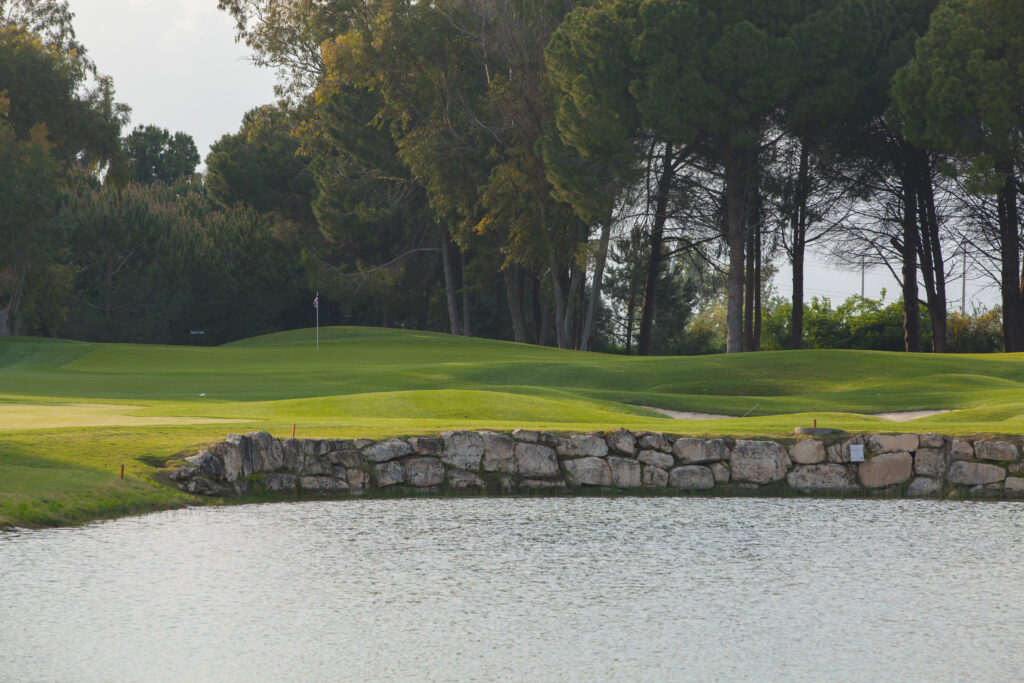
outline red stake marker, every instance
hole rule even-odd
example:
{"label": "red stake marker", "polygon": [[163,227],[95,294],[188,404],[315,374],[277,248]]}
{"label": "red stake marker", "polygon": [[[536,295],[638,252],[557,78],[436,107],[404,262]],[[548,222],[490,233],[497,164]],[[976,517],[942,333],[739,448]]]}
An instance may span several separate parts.
{"label": "red stake marker", "polygon": [[120,477],[122,481],[124,478],[124,464],[122,464],[121,466],[121,470]]}
{"label": "red stake marker", "polygon": [[295,434],[296,426],[294,422],[293,425],[292,438],[296,437],[295,436]]}
{"label": "red stake marker", "polygon": [[814,428],[816,428],[817,422],[816,418],[815,420],[814,418],[813,424]]}

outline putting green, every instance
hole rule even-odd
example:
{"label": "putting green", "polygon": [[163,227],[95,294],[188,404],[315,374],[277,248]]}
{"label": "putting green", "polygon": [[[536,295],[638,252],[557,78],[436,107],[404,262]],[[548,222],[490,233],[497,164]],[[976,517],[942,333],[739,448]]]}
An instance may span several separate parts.
{"label": "putting green", "polygon": [[[299,436],[380,436],[437,432],[455,428],[535,428],[570,432],[622,427],[699,435],[791,437],[794,427],[817,424],[852,431],[935,431],[958,435],[1015,434],[1024,429],[1024,354],[944,355],[849,351],[766,352],[728,356],[638,358],[578,352],[432,333],[370,328],[329,328],[320,330],[320,349],[315,349],[311,329],[253,338],[215,348],[89,343],[27,338],[0,339],[0,524],[57,524],[181,504],[187,499],[166,486],[149,484],[165,464],[233,431],[266,429],[279,436],[290,435],[294,423]],[[675,420],[640,406],[736,416],[725,419],[701,421]],[[953,410],[899,424],[871,416],[875,412]]]}

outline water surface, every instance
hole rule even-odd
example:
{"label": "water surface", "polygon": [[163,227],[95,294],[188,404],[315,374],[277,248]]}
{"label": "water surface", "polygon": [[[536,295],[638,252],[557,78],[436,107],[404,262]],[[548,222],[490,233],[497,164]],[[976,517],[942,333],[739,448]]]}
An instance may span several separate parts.
{"label": "water surface", "polygon": [[1020,646],[1024,633],[1024,503],[768,499],[632,498],[360,500],[188,509],[67,529],[0,533],[0,681],[218,680],[733,680],[738,679],[853,680],[1018,680],[1024,667]]}

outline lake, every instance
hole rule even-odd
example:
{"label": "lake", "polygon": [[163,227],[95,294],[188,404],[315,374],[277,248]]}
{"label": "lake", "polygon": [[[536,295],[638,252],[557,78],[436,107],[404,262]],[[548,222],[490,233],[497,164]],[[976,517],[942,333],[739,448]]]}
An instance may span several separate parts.
{"label": "lake", "polygon": [[1024,503],[723,498],[582,498],[348,500],[187,509],[66,529],[0,533],[0,681],[496,680],[621,681],[773,679],[810,680],[1019,680],[1024,669]]}

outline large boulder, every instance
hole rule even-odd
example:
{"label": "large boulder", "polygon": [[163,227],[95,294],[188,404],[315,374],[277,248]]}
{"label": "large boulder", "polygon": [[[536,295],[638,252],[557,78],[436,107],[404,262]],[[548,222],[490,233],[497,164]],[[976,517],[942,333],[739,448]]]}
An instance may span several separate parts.
{"label": "large boulder", "polygon": [[979,459],[993,461],[1015,461],[1021,456],[1015,444],[1005,441],[980,441],[974,443],[975,457]]}
{"label": "large boulder", "polygon": [[731,475],[729,468],[722,462],[712,462],[706,466],[708,466],[712,473],[716,484],[723,483],[727,483],[730,481]]}
{"label": "large boulder", "polygon": [[182,490],[190,494],[210,496],[221,496],[228,493],[228,489],[221,485],[210,481],[202,477],[194,477],[181,485]]}
{"label": "large boulder", "polygon": [[914,469],[915,473],[926,477],[937,478],[941,478],[945,476],[947,465],[947,457],[944,449],[928,447],[920,447],[914,455]]}
{"label": "large boulder", "polygon": [[910,453],[904,452],[879,454],[860,464],[858,470],[861,482],[866,488],[879,488],[903,483],[911,477],[913,469],[913,459]]}
{"label": "large boulder", "polygon": [[907,491],[907,495],[913,497],[924,497],[937,495],[941,490],[941,484],[939,480],[931,477],[921,476],[914,479],[909,485]]}
{"label": "large boulder", "polygon": [[696,465],[687,465],[674,468],[669,474],[669,478],[668,482],[670,487],[685,490],[707,490],[713,488],[715,484],[714,478],[711,470],[707,467]]}
{"label": "large boulder", "polygon": [[789,454],[792,461],[797,464],[804,465],[818,464],[824,462],[826,455],[825,446],[820,440],[812,439],[808,439],[799,442],[792,447]]}
{"label": "large boulder", "polygon": [[370,463],[381,463],[391,461],[412,454],[412,448],[410,444],[400,439],[395,438],[378,442],[367,447],[362,450],[363,457]]}
{"label": "large boulder", "polygon": [[703,464],[722,461],[729,459],[729,452],[726,443],[720,439],[707,440],[692,438],[678,438],[673,445],[673,452],[681,464]]}
{"label": "large boulder", "polygon": [[729,462],[733,480],[758,484],[764,484],[780,480],[784,478],[791,463],[790,459],[785,449],[779,443],[768,441],[738,440],[732,450]]}
{"label": "large boulder", "polygon": [[346,469],[346,478],[348,482],[350,491],[354,493],[359,493],[370,488],[370,477],[368,473],[361,469],[351,468]]}
{"label": "large boulder", "polygon": [[822,493],[831,492],[836,493],[853,492],[859,488],[853,473],[847,466],[839,464],[812,464],[795,467],[786,477],[787,484],[792,488],[802,493]]}
{"label": "large boulder", "polygon": [[642,450],[655,450],[667,453],[671,452],[672,444],[662,433],[647,432],[640,435],[637,442],[637,447]]}
{"label": "large boulder", "polygon": [[330,452],[325,455],[326,459],[333,464],[343,466],[347,468],[360,467],[366,464],[366,460],[361,451],[353,449],[344,449],[342,450],[335,450]]}
{"label": "large boulder", "polygon": [[559,472],[558,463],[555,452],[551,448],[538,444],[526,442],[519,442],[515,444],[514,453],[517,473],[525,478],[532,479],[536,478],[555,477]]}
{"label": "large boulder", "polygon": [[672,455],[653,450],[643,450],[639,452],[638,461],[644,464],[655,466],[666,470],[674,466],[675,461]]}
{"label": "large boulder", "polygon": [[219,459],[208,450],[204,450],[193,456],[187,457],[184,460],[195,465],[202,474],[207,477],[216,480],[223,479],[225,474],[223,465],[220,459]]}
{"label": "large boulder", "polygon": [[265,472],[270,472],[283,469],[285,464],[282,450],[281,443],[266,431],[256,431],[245,434],[250,443],[250,447],[255,453],[251,456],[253,460],[254,471]]}
{"label": "large boulder", "polygon": [[560,439],[557,448],[558,454],[565,457],[604,457],[608,452],[608,448],[606,442],[601,437],[591,434],[586,435],[574,435],[567,439]]}
{"label": "large boulder", "polygon": [[411,437],[408,440],[413,453],[417,455],[430,456],[440,456],[442,452],[442,442],[440,438],[424,437]]}
{"label": "large boulder", "polygon": [[1005,494],[1008,496],[1020,496],[1024,495],[1024,477],[1008,477],[1005,481],[1004,488]]}
{"label": "large boulder", "polygon": [[961,440],[953,440],[950,447],[950,452],[952,460],[970,460],[974,458],[974,448],[970,442]]}
{"label": "large boulder", "polygon": [[919,436],[916,434],[901,434],[897,435],[875,434],[868,437],[868,449],[873,453],[914,452],[919,446]]}
{"label": "large boulder", "polygon": [[347,490],[348,486],[346,482],[327,476],[304,476],[299,478],[299,486],[303,492],[316,492],[327,493]]}
{"label": "large boulder", "polygon": [[975,486],[1002,482],[1006,477],[1006,470],[999,466],[990,464],[961,461],[957,461],[950,464],[948,480],[952,483],[971,486]]}
{"label": "large boulder", "polygon": [[448,431],[441,434],[443,445],[442,461],[457,468],[467,470],[475,470],[479,468],[484,451],[484,441],[480,434],[470,431]]}
{"label": "large boulder", "polygon": [[614,452],[630,456],[635,455],[637,438],[629,431],[624,429],[620,429],[613,432],[608,432],[605,436],[609,449]]}
{"label": "large boulder", "polygon": [[643,465],[641,480],[643,487],[665,488],[668,484],[668,472],[658,467],[650,465]]}
{"label": "large boulder", "polygon": [[294,491],[297,487],[298,479],[295,475],[282,473],[268,473],[263,476],[261,481],[262,485],[266,491],[271,492]]}
{"label": "large boulder", "polygon": [[211,448],[220,458],[224,468],[223,478],[230,482],[247,476],[244,472],[243,459],[246,449],[243,442],[248,440],[240,434],[229,434],[225,441],[215,444]]}
{"label": "large boulder", "polygon": [[919,448],[942,448],[945,444],[945,440],[942,435],[935,433],[926,433],[919,436]]}
{"label": "large boulder", "polygon": [[612,486],[612,475],[608,465],[602,458],[590,456],[563,461],[570,483],[586,486]]}
{"label": "large boulder", "polygon": [[858,435],[831,445],[827,449],[826,455],[828,462],[837,464],[850,463],[850,446],[855,445],[865,445],[865,439],[862,435]]}
{"label": "large boulder", "polygon": [[615,456],[607,456],[607,462],[611,473],[613,485],[620,488],[638,488],[641,484],[641,463],[635,459]]}
{"label": "large boulder", "polygon": [[434,457],[415,457],[404,460],[405,478],[408,483],[417,487],[424,487],[437,486],[443,481],[445,472],[441,461]]}
{"label": "large boulder", "polygon": [[383,487],[401,483],[405,481],[405,471],[401,462],[392,460],[378,464],[373,466],[374,478],[378,486]]}
{"label": "large boulder", "polygon": [[516,469],[514,454],[515,443],[512,437],[508,435],[490,431],[480,432],[484,445],[483,464],[483,470],[493,472],[514,473]]}
{"label": "large boulder", "polygon": [[483,489],[485,486],[483,480],[476,474],[462,470],[457,469],[453,469],[448,471],[448,479],[450,487],[454,490]]}

